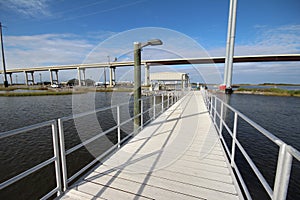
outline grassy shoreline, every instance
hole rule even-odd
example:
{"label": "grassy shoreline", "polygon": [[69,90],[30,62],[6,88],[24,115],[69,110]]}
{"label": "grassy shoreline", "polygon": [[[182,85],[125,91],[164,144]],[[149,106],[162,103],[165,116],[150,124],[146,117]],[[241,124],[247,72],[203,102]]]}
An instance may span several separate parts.
{"label": "grassy shoreline", "polygon": [[240,94],[255,94],[260,95],[277,96],[291,96],[300,97],[300,90],[287,90],[276,88],[239,88],[233,93]]}
{"label": "grassy shoreline", "polygon": [[[33,96],[49,96],[54,95],[52,96],[62,95],[66,95],[81,94],[91,92],[133,92],[133,88],[98,88],[90,87],[92,88],[86,87],[76,88],[76,87],[72,89],[68,88],[58,89],[49,88],[41,87],[14,87],[11,87],[7,88],[0,88],[0,91],[5,91],[2,93],[0,93],[0,97],[12,97]],[[24,90],[28,90],[28,92],[14,92],[14,90],[20,90],[18,89]],[[30,90],[34,90],[34,92],[30,92]]]}

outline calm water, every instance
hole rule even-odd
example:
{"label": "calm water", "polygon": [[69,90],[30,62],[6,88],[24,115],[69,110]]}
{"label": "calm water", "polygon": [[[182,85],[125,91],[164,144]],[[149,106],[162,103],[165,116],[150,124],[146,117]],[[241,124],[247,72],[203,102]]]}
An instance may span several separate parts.
{"label": "calm water", "polygon": [[[289,144],[299,150],[300,148],[300,98],[296,97],[282,97],[270,96],[254,95],[234,94],[230,96],[221,95],[221,98],[261,126],[288,144]],[[249,155],[265,177],[270,186],[273,188],[276,169],[278,152],[279,148],[243,120],[239,119],[238,126],[237,137]],[[245,177],[247,184],[254,199],[269,199],[266,193],[262,188],[257,178],[254,178],[254,174],[246,164],[246,160],[243,159],[239,150],[236,156],[240,159],[237,163],[241,172]],[[294,159],[289,189],[288,199],[300,199],[300,163],[295,161],[297,159]],[[233,124],[233,113],[227,110],[226,115],[226,120],[229,124]],[[226,131],[222,131],[230,147],[231,145],[231,138]],[[230,125],[232,131],[233,125]]]}
{"label": "calm water", "polygon": [[[98,93],[87,95],[79,95],[75,98],[71,96],[11,97],[0,97],[0,132],[70,115],[75,111],[78,112],[95,108],[99,108],[122,102],[128,101],[132,97],[127,93]],[[233,94],[230,98],[223,97],[228,103],[280,138],[300,150],[300,98],[290,97],[277,97],[250,95]],[[0,141],[1,164],[0,167],[0,183],[26,168],[27,169],[51,157],[52,153],[52,144],[50,130],[45,129],[15,136],[13,139],[5,139]],[[276,169],[276,159],[278,148],[251,128],[241,121],[239,122],[238,137],[244,147],[248,150],[251,157],[266,177],[271,186],[274,181],[274,173]],[[54,167],[50,166],[42,169],[38,172],[19,182],[13,186],[0,191],[0,199],[18,199],[39,198],[49,191],[55,185],[54,174]],[[69,148],[80,142],[80,140],[86,136],[92,136],[100,132],[89,125],[81,126],[82,129],[87,130],[80,136],[76,133],[80,128],[75,129],[74,120],[64,122],[65,130],[66,147]],[[79,150],[67,157],[67,161],[70,166],[68,169],[69,177],[79,168],[89,162],[93,157],[88,146]],[[260,188],[257,180],[251,176],[249,170],[242,159],[237,163],[245,176],[251,192],[256,199],[267,199],[266,194]],[[300,193],[299,187],[300,173],[299,162],[292,168],[292,176],[290,188],[291,194],[287,197],[290,199],[300,199]],[[116,110],[112,110],[98,113],[97,116],[101,129],[105,130],[109,127],[116,125],[115,118],[115,114]],[[125,105],[121,110],[121,119],[127,119],[132,113],[132,105]],[[99,148],[101,140],[97,140],[98,144],[91,144],[91,148],[96,150],[92,154],[98,154],[104,150]],[[122,138],[132,130],[132,124],[130,123],[122,128]],[[103,144],[107,148],[115,143],[116,139],[115,132],[111,132],[107,138],[112,142],[109,145]],[[230,111],[227,116],[227,120],[229,123],[232,119]],[[90,121],[89,115],[84,120]],[[236,157],[241,157],[238,152]],[[16,195],[15,190],[19,191]],[[34,189],[31,188],[34,183]],[[150,113],[145,118],[149,117]]]}
{"label": "calm water", "polygon": [[300,90],[300,86],[281,86],[283,85],[278,86],[274,86],[260,85],[250,85],[246,86],[241,86],[241,88],[247,88],[251,89],[256,88],[262,89],[275,88],[287,90]]}

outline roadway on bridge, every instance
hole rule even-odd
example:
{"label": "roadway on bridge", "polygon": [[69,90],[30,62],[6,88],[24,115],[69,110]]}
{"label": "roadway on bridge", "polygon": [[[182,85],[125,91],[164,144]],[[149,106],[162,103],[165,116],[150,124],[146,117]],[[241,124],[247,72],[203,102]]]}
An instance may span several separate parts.
{"label": "roadway on bridge", "polygon": [[61,199],[225,199],[243,199],[236,180],[234,176],[216,132],[200,92],[191,92],[172,106],[146,127],[128,143],[104,162],[103,164],[96,167],[85,177],[78,182],[68,191],[64,195]]}

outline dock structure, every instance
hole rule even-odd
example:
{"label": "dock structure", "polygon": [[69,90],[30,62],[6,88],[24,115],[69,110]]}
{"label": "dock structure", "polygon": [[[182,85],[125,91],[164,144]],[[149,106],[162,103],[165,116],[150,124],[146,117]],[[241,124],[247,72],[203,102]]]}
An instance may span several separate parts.
{"label": "dock structure", "polygon": [[95,167],[86,175],[69,188],[60,198],[63,199],[224,199],[243,199],[243,196],[221,143],[200,91],[190,92],[177,102],[148,125],[132,139],[126,144],[104,161]]}

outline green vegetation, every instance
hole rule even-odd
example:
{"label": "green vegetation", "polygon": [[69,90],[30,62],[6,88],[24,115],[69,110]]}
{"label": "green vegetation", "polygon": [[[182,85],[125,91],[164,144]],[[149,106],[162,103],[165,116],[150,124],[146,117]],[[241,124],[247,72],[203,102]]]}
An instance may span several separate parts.
{"label": "green vegetation", "polygon": [[63,91],[56,92],[52,91],[48,91],[50,92],[14,92],[0,93],[0,96],[9,97],[26,96],[41,96],[58,95],[63,95],[78,94],[82,94],[82,92]]}
{"label": "green vegetation", "polygon": [[300,90],[287,90],[276,88],[240,88],[236,90],[235,93],[245,93],[266,95],[283,96],[296,96],[300,97]]}

